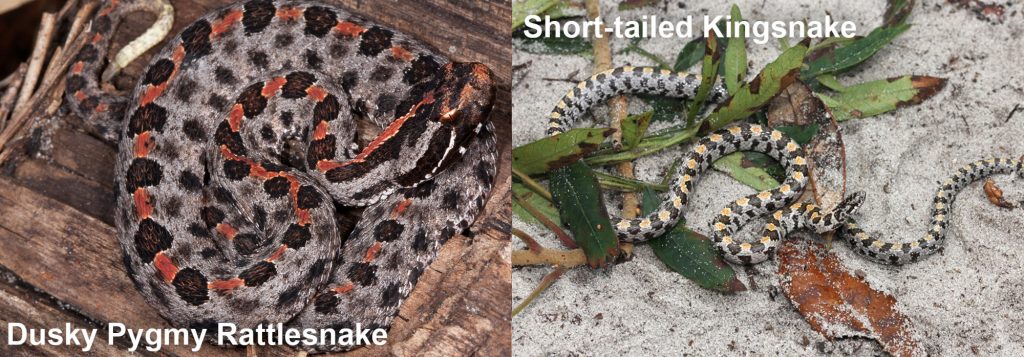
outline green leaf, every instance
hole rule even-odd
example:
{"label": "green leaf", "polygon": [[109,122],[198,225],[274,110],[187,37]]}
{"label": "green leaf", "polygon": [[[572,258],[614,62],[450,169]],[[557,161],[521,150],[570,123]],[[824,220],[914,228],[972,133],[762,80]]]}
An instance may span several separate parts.
{"label": "green leaf", "polygon": [[580,37],[573,38],[565,37],[547,37],[543,36],[536,38],[532,38],[526,37],[523,31],[517,31],[513,34],[515,49],[536,54],[582,55],[592,55],[592,45],[587,39]]}
{"label": "green leaf", "polygon": [[525,18],[530,15],[539,15],[550,9],[553,6],[560,2],[559,0],[527,0],[523,1],[512,2],[512,29],[513,31],[517,29],[525,23]]}
{"label": "green leaf", "polygon": [[577,128],[553,137],[546,137],[513,149],[513,160],[512,165],[520,172],[526,175],[542,174],[575,162],[584,155],[598,148],[600,143],[613,132],[613,129],[603,128]]}
{"label": "green leaf", "polygon": [[713,167],[718,170],[727,173],[738,181],[750,187],[760,191],[771,189],[780,185],[764,168],[757,166],[753,162],[744,160],[744,152],[737,152],[725,156],[714,162]]}
{"label": "green leaf", "polygon": [[772,62],[765,66],[763,70],[749,82],[741,86],[733,96],[720,105],[707,117],[706,122],[710,123],[707,131],[717,130],[736,120],[749,117],[766,105],[782,90],[795,80],[803,61],[804,56],[808,48],[808,39],[788,49]]}
{"label": "green leaf", "polygon": [[773,128],[786,134],[800,145],[805,145],[816,135],[819,129],[819,123],[811,123],[806,125],[778,126]]}
{"label": "green leaf", "polygon": [[554,171],[549,174],[550,182],[550,189],[563,223],[571,231],[575,241],[583,250],[588,259],[588,264],[592,267],[600,267],[606,265],[609,259],[619,254],[618,240],[615,234],[605,207],[597,180],[588,166],[581,161],[577,162]]}
{"label": "green leaf", "polygon": [[[512,191],[520,198],[528,202],[529,205],[535,208],[547,218],[556,224],[561,225],[561,221],[557,209],[552,203],[520,183],[512,182]],[[519,218],[525,222],[536,225],[542,224],[525,209],[513,200],[513,205],[512,210]]]}
{"label": "green leaf", "polygon": [[881,27],[874,30],[865,37],[855,40],[841,47],[837,47],[833,50],[822,53],[815,59],[811,60],[801,74],[801,79],[808,80],[825,73],[837,73],[849,69],[873,56],[876,52],[893,40],[897,36],[911,27],[908,23],[892,27]]}
{"label": "green leaf", "polygon": [[688,127],[692,126],[697,115],[700,110],[717,78],[722,54],[718,39],[714,36],[714,32],[710,32],[711,36],[707,37],[705,44],[705,53],[703,58],[701,82],[689,108],[686,121]]}
{"label": "green leaf", "polygon": [[670,121],[674,120],[676,116],[683,112],[686,108],[686,101],[679,98],[673,98],[661,96],[647,95],[639,95],[636,96],[651,105],[653,112],[651,121],[655,122],[662,121]]}
{"label": "green leaf", "polygon": [[643,113],[635,115],[628,115],[622,123],[622,140],[625,148],[630,149],[635,148],[645,134],[650,123],[654,111],[648,111]]}
{"label": "green leaf", "polygon": [[[735,94],[739,88],[743,83],[747,73],[747,59],[744,36],[740,35],[728,38],[728,44],[723,62],[724,68],[723,80],[730,95]],[[731,21],[735,23],[742,21],[742,17],[739,7],[734,4],[731,10]]]}
{"label": "green leaf", "polygon": [[944,87],[946,80],[942,78],[923,76],[902,76],[882,80],[878,80],[847,87],[843,91],[832,96],[819,93],[815,94],[831,109],[836,121],[842,121],[853,118],[860,118],[872,116],[887,112],[902,107],[919,104],[924,100],[934,95]]}
{"label": "green leaf", "polygon": [[678,54],[674,65],[673,70],[678,72],[685,71],[695,65],[703,59],[704,55],[705,41],[705,37],[698,37],[688,42]]}
{"label": "green leaf", "polygon": [[[727,293],[732,293],[746,290],[745,286],[740,282],[732,268],[718,255],[710,239],[687,228],[681,218],[677,226],[661,236],[650,240],[649,244],[656,256],[669,268],[706,289]],[[657,209],[660,201],[655,192],[649,189],[644,191],[642,201],[642,207],[645,215]]]}
{"label": "green leaf", "polygon": [[634,39],[630,41],[629,45],[618,53],[623,54],[630,53],[634,53],[646,58],[658,64],[658,66],[665,69],[669,69],[668,63],[658,56],[646,50],[639,46],[640,40],[642,39]]}

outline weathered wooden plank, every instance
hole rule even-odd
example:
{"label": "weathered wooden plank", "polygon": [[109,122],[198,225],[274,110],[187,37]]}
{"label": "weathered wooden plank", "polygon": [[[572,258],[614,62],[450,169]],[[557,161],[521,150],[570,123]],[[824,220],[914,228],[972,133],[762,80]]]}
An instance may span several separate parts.
{"label": "weathered wooden plank", "polygon": [[[44,302],[30,292],[11,285],[4,281],[0,281],[0,335],[4,339],[0,346],[0,355],[7,356],[52,355],[83,355],[83,346],[69,345],[61,345],[53,346],[49,345],[33,346],[27,343],[17,346],[8,345],[7,341],[10,323],[22,323],[29,329],[46,329],[59,328],[64,329],[66,324],[70,324],[72,328],[90,329],[99,329],[88,354],[100,356],[128,356],[128,352],[120,350],[117,345],[112,346],[108,344],[107,336],[102,329],[86,320]],[[16,331],[16,337],[22,334]],[[86,343],[80,338],[80,343]]]}
{"label": "weathered wooden plank", "polygon": [[[94,218],[27,188],[11,183],[8,179],[0,178],[0,260],[0,264],[14,272],[24,281],[73,306],[87,316],[98,321],[124,323],[130,328],[166,328],[170,327],[139,295],[125,273],[112,227]],[[208,354],[222,356],[241,355],[243,351],[239,349],[203,348]],[[187,346],[167,346],[164,352],[174,355],[189,355]]]}

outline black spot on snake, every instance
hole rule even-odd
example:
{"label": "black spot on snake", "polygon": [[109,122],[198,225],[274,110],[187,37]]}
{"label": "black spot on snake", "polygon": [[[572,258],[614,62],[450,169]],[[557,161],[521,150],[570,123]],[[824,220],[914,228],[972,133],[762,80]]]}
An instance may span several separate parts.
{"label": "black spot on snake", "polygon": [[159,60],[151,65],[142,79],[142,84],[155,85],[163,84],[171,75],[174,69],[174,63],[170,60],[165,58]]}
{"label": "black spot on snake", "polygon": [[352,265],[347,273],[347,278],[353,282],[363,286],[375,285],[377,280],[376,273],[376,267],[367,263],[359,262]]}
{"label": "black spot on snake", "polygon": [[413,238],[412,247],[415,251],[420,252],[426,252],[429,247],[429,242],[427,238],[425,230],[419,227],[415,233]]}
{"label": "black spot on snake", "polygon": [[246,34],[251,34],[261,32],[268,26],[275,15],[276,9],[270,1],[257,0],[248,2],[243,6],[244,12],[242,23]]}
{"label": "black spot on snake", "polygon": [[180,36],[185,52],[184,63],[189,63],[210,53],[212,48],[209,37],[212,30],[209,22],[205,20],[200,19],[185,29]]}
{"label": "black spot on snake", "polygon": [[274,264],[270,262],[262,261],[245,270],[238,275],[239,278],[245,281],[245,286],[253,287],[261,285],[277,274],[277,272]]}
{"label": "black spot on snake", "polygon": [[326,291],[321,293],[315,298],[314,303],[314,308],[316,312],[323,314],[332,314],[337,313],[337,309],[338,299],[334,293],[330,291]]}
{"label": "black spot on snake", "polygon": [[460,192],[454,189],[450,189],[445,193],[443,197],[441,206],[447,210],[454,211],[458,209],[458,204],[460,197]]}
{"label": "black spot on snake", "polygon": [[215,80],[222,84],[233,85],[237,83],[237,79],[234,74],[231,70],[225,67],[221,66],[217,66],[214,71]]}
{"label": "black spot on snake", "polygon": [[176,274],[172,284],[178,294],[183,300],[192,305],[197,306],[201,305],[209,300],[207,285],[207,279],[198,271],[192,268],[186,268],[181,270]]}
{"label": "black spot on snake", "polygon": [[302,209],[311,209],[319,207],[323,199],[321,194],[312,186],[305,185],[300,187],[297,193],[297,206]]}
{"label": "black spot on snake", "polygon": [[320,70],[323,61],[320,57],[315,50],[307,49],[305,53],[305,58],[307,66],[315,70]]}
{"label": "black spot on snake", "polygon": [[167,113],[166,109],[154,103],[149,103],[144,106],[139,107],[131,116],[129,120],[128,127],[129,137],[134,138],[135,136],[144,132],[153,130],[161,133],[167,119]]}
{"label": "black spot on snake", "polygon": [[342,74],[341,81],[343,87],[347,89],[353,88],[358,84],[359,80],[359,76],[358,72],[354,70],[350,70]]}
{"label": "black spot on snake", "polygon": [[373,26],[364,32],[361,36],[362,39],[359,45],[359,53],[366,56],[376,56],[385,50],[390,48],[393,35],[391,31],[377,26]]}
{"label": "black spot on snake", "polygon": [[305,34],[317,37],[322,37],[328,33],[337,23],[337,15],[329,9],[319,6],[310,6],[305,10],[304,15],[306,21]]}
{"label": "black spot on snake", "polygon": [[303,72],[292,72],[286,76],[286,82],[281,89],[281,95],[285,98],[302,98],[306,96],[306,91],[312,84],[316,82],[316,77],[312,74],[307,72]]}
{"label": "black spot on snake", "polygon": [[415,84],[432,77],[439,71],[441,67],[434,57],[429,55],[423,55],[418,57],[412,62],[410,67],[404,71],[403,82],[410,84]]}
{"label": "black spot on snake", "polygon": [[246,118],[253,118],[260,114],[265,108],[267,104],[267,98],[262,95],[262,92],[264,85],[261,81],[248,86],[241,92],[235,102],[242,105],[244,114]]}
{"label": "black spot on snake", "polygon": [[381,94],[378,98],[377,107],[378,109],[376,114],[380,117],[382,117],[390,115],[398,104],[398,100],[395,96],[388,94]]}
{"label": "black spot on snake", "polygon": [[387,242],[393,241],[399,238],[404,229],[403,225],[394,220],[385,220],[377,225],[374,230],[374,236],[378,241]]}
{"label": "black spot on snake", "polygon": [[224,171],[226,177],[232,180],[240,180],[248,176],[251,169],[250,165],[242,161],[236,160],[225,160],[223,166]]}
{"label": "black spot on snake", "polygon": [[76,56],[75,61],[79,61],[83,62],[90,63],[94,61],[98,58],[99,54],[98,49],[94,46],[90,44],[85,44]]}
{"label": "black spot on snake", "polygon": [[256,234],[250,233],[243,233],[235,236],[235,237],[232,241],[234,247],[240,254],[245,255],[250,255],[254,253],[259,246],[259,238]]}
{"label": "black spot on snake", "polygon": [[170,248],[173,239],[167,229],[149,218],[145,218],[140,222],[134,237],[134,241],[137,254],[144,262],[148,262],[152,261],[156,254]]}
{"label": "black spot on snake", "polygon": [[381,302],[381,306],[388,307],[393,306],[397,306],[400,301],[402,297],[399,291],[400,285],[399,287],[398,283],[393,282],[384,289],[382,295]]}
{"label": "black spot on snake", "polygon": [[332,160],[335,156],[336,139],[334,135],[328,135],[320,140],[315,140],[310,143],[307,154],[307,159],[309,167],[315,167],[320,160]]}
{"label": "black spot on snake", "polygon": [[66,91],[70,93],[74,93],[83,88],[86,84],[84,77],[80,75],[71,75],[66,80]]}
{"label": "black spot on snake", "polygon": [[278,176],[265,181],[264,184],[264,191],[272,198],[276,198],[283,197],[287,195],[290,187],[290,183],[286,178]]}
{"label": "black spot on snake", "polygon": [[311,237],[311,235],[308,226],[300,226],[293,223],[289,227],[285,232],[281,242],[289,247],[289,248],[298,249],[302,248]]}
{"label": "black spot on snake", "polygon": [[292,34],[288,33],[278,33],[274,38],[274,43],[277,48],[282,48],[287,47],[294,43],[295,38]]}
{"label": "black spot on snake", "polygon": [[247,152],[242,141],[240,134],[231,130],[227,121],[222,121],[216,131],[214,136],[215,142],[219,145],[225,145],[233,154],[245,156]]}
{"label": "black spot on snake", "polygon": [[349,52],[343,43],[338,42],[334,42],[329,48],[329,53],[332,58],[340,58],[345,56]]}
{"label": "black spot on snake", "polygon": [[267,53],[259,50],[254,50],[249,53],[249,61],[251,64],[260,68],[266,68],[269,64],[269,57]]}
{"label": "black spot on snake", "polygon": [[109,16],[98,16],[93,23],[94,28],[97,33],[108,33],[111,29],[112,24],[111,20]]}
{"label": "black spot on snake", "polygon": [[127,171],[125,184],[126,190],[129,194],[133,193],[138,188],[158,185],[161,181],[162,175],[162,171],[160,165],[154,160],[147,158],[134,158]]}
{"label": "black spot on snake", "polygon": [[192,222],[188,227],[189,233],[196,237],[203,238],[207,238],[211,237],[209,229],[204,226],[203,223],[197,222]]}
{"label": "black spot on snake", "polygon": [[313,116],[314,123],[320,121],[331,121],[337,118],[340,112],[340,104],[337,98],[332,94],[327,94],[323,100],[314,105]]}
{"label": "black spot on snake", "polygon": [[304,286],[298,285],[287,289],[279,294],[276,306],[280,308],[293,305],[297,302],[299,293]]}
{"label": "black spot on snake", "polygon": [[206,102],[206,104],[213,108],[218,110],[222,110],[226,109],[229,104],[227,98],[218,94],[214,93],[209,96]]}
{"label": "black spot on snake", "polygon": [[182,204],[181,200],[179,196],[171,196],[163,201],[162,207],[164,213],[173,218],[175,218],[179,216]]}
{"label": "black spot on snake", "polygon": [[382,65],[375,68],[371,73],[369,79],[373,81],[384,82],[391,78],[394,72],[393,68],[386,65]]}
{"label": "black spot on snake", "polygon": [[206,206],[200,209],[200,217],[206,225],[207,228],[212,228],[223,221],[225,217],[225,215],[223,211],[216,207],[210,206]]}

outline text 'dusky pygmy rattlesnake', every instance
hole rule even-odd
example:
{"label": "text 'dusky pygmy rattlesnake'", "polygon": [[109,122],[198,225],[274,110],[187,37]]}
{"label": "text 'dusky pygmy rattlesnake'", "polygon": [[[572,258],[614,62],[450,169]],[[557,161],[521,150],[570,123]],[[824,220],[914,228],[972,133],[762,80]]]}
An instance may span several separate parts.
{"label": "text 'dusky pygmy rattlesnake'", "polygon": [[[135,0],[106,2],[93,21],[90,36],[68,73],[66,99],[100,136],[121,139],[116,170],[117,201],[116,226],[128,274],[147,301],[175,326],[204,327],[227,321],[241,328],[280,322],[303,328],[387,328],[426,266],[433,260],[441,244],[473,223],[493,184],[496,162],[495,141],[488,118],[495,93],[489,69],[481,64],[451,62],[411,37],[362,19],[334,7],[306,2],[248,1],[215,11],[193,22],[156,54],[130,99],[100,94],[98,83],[112,32],[125,14],[140,7]],[[335,205],[367,207],[348,238],[340,236]],[[353,150],[356,114],[383,128],[362,150]],[[352,346],[304,346],[311,350],[342,350]]]}

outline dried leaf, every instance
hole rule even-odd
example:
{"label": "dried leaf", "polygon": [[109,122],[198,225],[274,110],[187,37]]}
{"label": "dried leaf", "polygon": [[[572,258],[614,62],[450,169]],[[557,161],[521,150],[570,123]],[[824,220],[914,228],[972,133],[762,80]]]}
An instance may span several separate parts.
{"label": "dried leaf", "polygon": [[877,340],[888,353],[897,356],[907,356],[922,353],[919,344],[910,333],[911,321],[896,309],[896,299],[891,295],[872,289],[868,283],[843,268],[835,255],[828,252],[820,243],[790,243],[796,241],[788,240],[779,251],[779,273],[783,276],[782,289],[813,329],[829,339],[848,337],[865,337]]}
{"label": "dried leaf", "polygon": [[589,167],[580,160],[574,163],[549,173],[550,183],[550,189],[563,224],[572,232],[573,238],[586,255],[588,259],[588,264],[592,267],[600,267],[606,265],[609,259],[619,255],[619,248],[618,241],[606,210],[597,180]]}
{"label": "dried leaf", "polygon": [[900,25],[906,22],[914,6],[914,0],[888,0],[886,10],[883,17],[883,27],[891,27]]}
{"label": "dried leaf", "polygon": [[[669,268],[704,288],[729,294],[747,290],[742,282],[737,278],[733,269],[721,257],[716,251],[710,239],[685,227],[685,222],[680,221],[676,227],[663,235],[650,240],[649,245],[657,257]],[[645,215],[657,209],[660,200],[655,192],[649,189],[644,191],[642,204]]]}
{"label": "dried leaf", "polygon": [[717,107],[707,118],[705,122],[710,124],[703,132],[716,130],[736,120],[749,117],[764,106],[782,90],[788,86],[795,80],[803,63],[803,59],[808,47],[809,40],[805,40],[798,44],[788,49],[772,62],[767,65],[754,79],[742,86],[736,94]]}
{"label": "dried leaf", "polygon": [[526,175],[535,175],[545,173],[560,168],[577,161],[584,155],[597,149],[600,143],[613,132],[613,129],[603,128],[577,128],[553,137],[546,137],[512,149],[513,159],[512,165],[520,172]]}
{"label": "dried leaf", "polygon": [[984,184],[983,188],[987,198],[994,205],[1004,208],[1013,208],[1013,205],[1005,200],[1003,197],[1003,192],[995,183],[991,178],[987,178]]}
{"label": "dried leaf", "polygon": [[772,101],[768,111],[768,126],[787,133],[804,146],[809,164],[810,190],[805,190],[805,196],[812,194],[815,202],[826,210],[832,209],[843,200],[845,193],[846,174],[845,148],[838,125],[832,114],[820,99],[814,95],[806,85],[798,80]]}
{"label": "dried leaf", "polygon": [[902,107],[919,104],[926,99],[934,95],[945,86],[946,79],[927,76],[902,76],[882,80],[878,80],[847,87],[840,92],[832,96],[818,93],[818,97],[831,108],[837,120],[842,121],[852,118],[863,118],[887,112]]}

